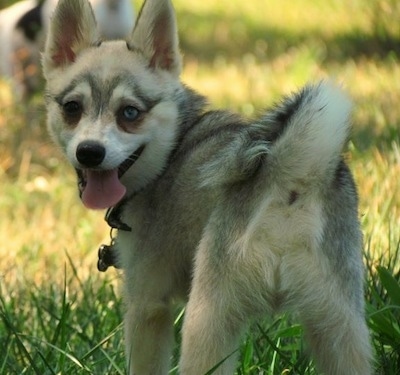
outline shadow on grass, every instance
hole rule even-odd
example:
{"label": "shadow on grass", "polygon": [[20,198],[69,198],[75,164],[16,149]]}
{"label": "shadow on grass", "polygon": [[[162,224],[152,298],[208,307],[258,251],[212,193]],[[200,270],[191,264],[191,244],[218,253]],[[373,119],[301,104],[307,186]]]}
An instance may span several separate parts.
{"label": "shadow on grass", "polygon": [[374,124],[361,124],[365,126],[357,126],[362,125],[356,122],[355,125],[355,130],[354,128],[352,139],[355,146],[358,151],[363,152],[370,150],[368,149],[377,148],[380,152],[384,153],[392,148],[394,143],[396,144],[400,144],[399,124],[390,124],[386,127],[384,129],[378,130],[374,127]]}
{"label": "shadow on grass", "polygon": [[273,59],[293,48],[303,45],[309,48],[313,46],[324,47],[325,53],[322,63],[341,62],[348,60],[356,61],[363,58],[384,59],[390,54],[400,57],[400,37],[388,36],[381,38],[372,34],[368,35],[357,29],[348,34],[330,35],[320,30],[299,30],[295,32],[282,28],[272,28],[267,25],[254,24],[251,19],[247,18],[226,15],[222,16],[218,13],[198,14],[187,12],[183,12],[177,15],[182,30],[193,30],[187,33],[180,33],[181,47],[185,54],[205,62],[211,62],[219,55],[235,60],[246,54],[253,54],[257,57],[268,60]]}

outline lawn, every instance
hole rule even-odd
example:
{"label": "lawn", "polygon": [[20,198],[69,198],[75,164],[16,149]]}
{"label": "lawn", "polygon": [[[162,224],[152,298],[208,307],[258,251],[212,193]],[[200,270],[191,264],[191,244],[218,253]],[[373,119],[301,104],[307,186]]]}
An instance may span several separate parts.
{"label": "lawn", "polygon": [[[329,0],[238,1],[234,0],[175,0],[185,65],[182,80],[210,98],[211,106],[229,108],[253,117],[284,95],[310,81],[331,77],[343,85],[354,100],[353,132],[347,155],[359,188],[361,220],[365,246],[367,317],[376,354],[376,373],[392,375],[400,374],[400,71],[399,6],[395,0]],[[103,221],[103,213],[84,210],[78,198],[74,173],[46,134],[43,96],[40,92],[25,103],[13,99],[7,82],[0,82],[0,345],[3,350],[0,360],[0,374],[123,374],[125,370],[121,321],[123,314],[120,289],[120,274],[114,268],[101,275],[96,268],[98,246],[109,239],[109,230]],[[302,329],[291,316],[274,316],[253,324],[241,343],[237,374],[316,374],[301,339]],[[176,322],[177,342],[173,363],[177,361],[182,314],[178,314]],[[0,0],[0,7],[12,2]]]}

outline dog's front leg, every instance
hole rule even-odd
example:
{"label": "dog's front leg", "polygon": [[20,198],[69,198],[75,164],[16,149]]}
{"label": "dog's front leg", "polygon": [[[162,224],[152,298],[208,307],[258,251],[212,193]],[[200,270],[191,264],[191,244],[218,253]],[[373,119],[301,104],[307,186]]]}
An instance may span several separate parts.
{"label": "dog's front leg", "polygon": [[171,279],[166,262],[160,261],[154,256],[146,256],[151,252],[142,250],[141,256],[136,256],[131,263],[128,259],[132,250],[122,254],[122,262],[125,266],[125,301],[127,309],[124,322],[125,328],[126,357],[130,375],[164,375],[168,374],[170,358],[173,340],[173,321],[170,302],[171,286]]}
{"label": "dog's front leg", "polygon": [[164,375],[168,374],[170,351],[172,344],[172,321],[170,309],[168,305],[160,301],[138,299],[128,302],[128,308],[125,317],[125,329],[126,351],[128,367],[130,375]]}

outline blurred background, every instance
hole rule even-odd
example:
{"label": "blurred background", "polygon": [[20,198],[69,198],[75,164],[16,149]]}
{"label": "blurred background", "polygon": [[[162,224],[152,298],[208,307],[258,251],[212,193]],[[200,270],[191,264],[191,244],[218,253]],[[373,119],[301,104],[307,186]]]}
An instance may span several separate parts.
{"label": "blurred background", "polygon": [[[360,218],[364,232],[368,319],[376,353],[376,372],[383,374],[400,373],[400,21],[400,2],[396,0],[189,0],[175,0],[184,65],[183,81],[210,99],[211,106],[231,109],[251,117],[309,81],[330,77],[342,84],[354,101],[353,133],[346,156],[355,175],[360,195]],[[103,221],[104,212],[86,211],[78,198],[74,171],[65,161],[46,133],[43,82],[38,62],[44,30],[41,25],[31,21],[22,30],[17,22],[34,7],[45,10],[46,4],[32,0],[23,2],[26,11],[5,13],[4,9],[17,2],[0,0],[0,68],[4,64],[0,84],[0,342],[6,350],[4,360],[0,355],[0,373],[123,373],[124,366],[120,324],[123,308],[120,301],[119,274],[114,268],[100,275],[96,267],[98,245],[109,240],[109,229]],[[303,346],[296,340],[303,332],[288,318],[267,321],[265,328],[256,326],[242,344],[240,374],[315,374],[314,366],[305,359]],[[136,15],[142,3],[136,0],[132,5]],[[40,20],[49,15],[40,10]],[[30,19],[39,19],[33,11]],[[179,318],[176,323],[179,332]]]}

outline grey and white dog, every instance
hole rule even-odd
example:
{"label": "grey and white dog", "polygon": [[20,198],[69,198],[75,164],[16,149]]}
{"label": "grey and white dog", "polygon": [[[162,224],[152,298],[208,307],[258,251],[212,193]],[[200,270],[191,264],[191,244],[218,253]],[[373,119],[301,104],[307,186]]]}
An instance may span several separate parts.
{"label": "grey and white dog", "polygon": [[250,320],[282,309],[295,311],[304,325],[310,349],[321,372],[330,375],[367,375],[371,373],[371,349],[364,314],[363,290],[362,237],[358,220],[356,187],[341,154],[350,133],[349,116],[351,105],[340,89],[327,82],[307,86],[259,118],[250,121],[230,112],[207,110],[205,99],[180,82],[181,65],[175,16],[170,0],[146,0],[133,31],[126,41],[100,41],[95,20],[88,0],[61,0],[53,17],[43,59],[47,88],[48,126],[51,134],[78,173],[82,202],[90,209],[114,208],[123,226],[116,239],[118,262],[124,271],[126,311],[125,322],[126,355],[130,374],[145,375],[168,374],[173,338],[172,302],[178,298],[188,299],[182,332],[180,373],[190,375],[203,374],[222,361],[214,374],[233,374],[237,359],[230,354],[237,348],[239,339]]}

